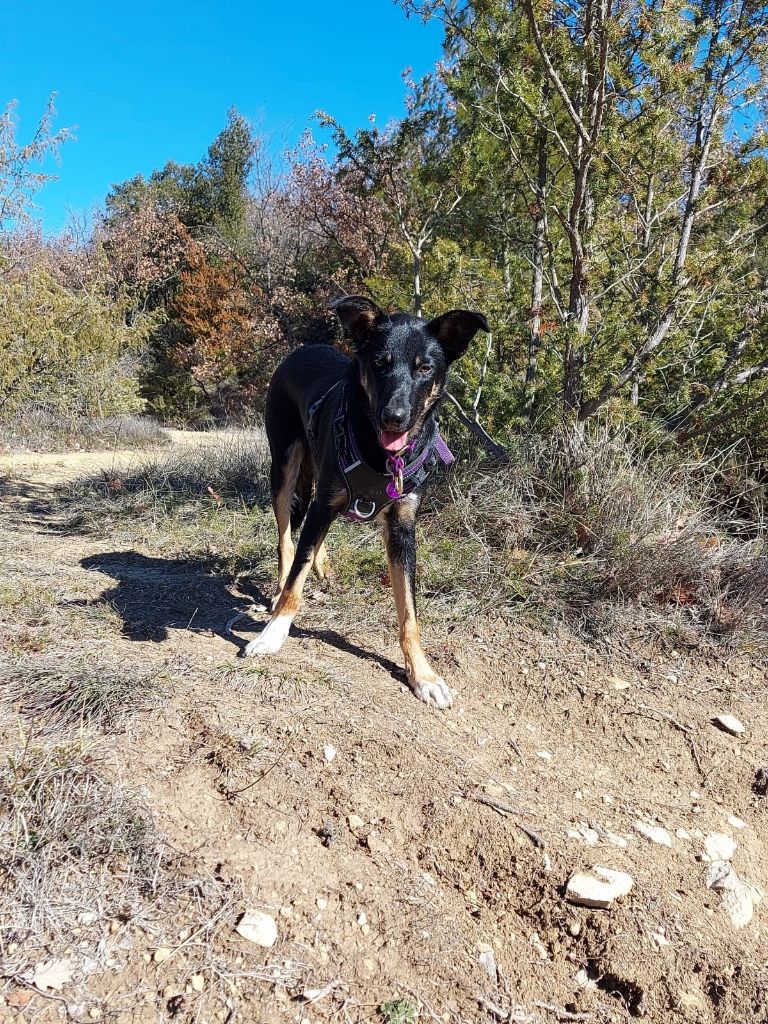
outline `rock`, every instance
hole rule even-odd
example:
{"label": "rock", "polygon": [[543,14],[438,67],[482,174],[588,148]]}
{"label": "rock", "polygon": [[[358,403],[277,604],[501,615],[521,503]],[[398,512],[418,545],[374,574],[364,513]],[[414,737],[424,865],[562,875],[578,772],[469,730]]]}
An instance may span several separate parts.
{"label": "rock", "polygon": [[729,836],[722,833],[713,832],[707,835],[704,840],[704,848],[706,853],[713,862],[720,861],[729,861],[734,855],[737,845],[735,841]]}
{"label": "rock", "polygon": [[736,736],[743,734],[746,730],[744,725],[735,716],[728,714],[716,715],[712,720],[713,724],[729,734]]}
{"label": "rock", "polygon": [[637,832],[656,844],[672,847],[672,838],[667,830],[659,826],[655,826],[641,821],[636,821],[634,827]]}
{"label": "rock", "polygon": [[576,872],[569,879],[566,888],[566,900],[575,904],[600,909],[609,909],[615,900],[627,895],[633,887],[635,881],[627,873],[599,866],[595,866],[590,872]]}
{"label": "rock", "polygon": [[742,829],[746,827],[746,822],[734,815],[729,815],[727,819],[728,823],[733,827],[737,829]]}
{"label": "rock", "polygon": [[610,676],[608,682],[614,690],[620,691],[625,690],[630,688],[632,684],[618,676]]}
{"label": "rock", "polygon": [[348,816],[347,821],[350,829],[354,829],[352,830],[363,828],[365,824],[364,820],[358,815],[353,813]]}
{"label": "rock", "polygon": [[498,979],[497,967],[494,954],[492,949],[483,949],[479,955],[479,963],[483,966],[492,982],[496,986]]}
{"label": "rock", "polygon": [[318,897],[316,901],[316,906],[320,911],[324,911],[328,906],[328,900],[322,897]]}
{"label": "rock", "polygon": [[604,832],[604,838],[610,844],[620,848],[627,848],[628,844],[628,840],[625,837],[606,829]]}
{"label": "rock", "polygon": [[165,947],[158,947],[153,954],[153,958],[156,963],[163,963],[169,958],[172,952],[172,948],[163,946]]}
{"label": "rock", "polygon": [[323,748],[323,752],[325,761],[329,763],[334,759],[337,753],[336,748],[329,744],[325,744]]}
{"label": "rock", "polygon": [[759,889],[739,877],[729,862],[720,859],[710,864],[704,876],[705,885],[709,888],[722,893],[721,905],[730,918],[734,928],[739,929],[750,923],[754,915],[754,909],[763,897]]}
{"label": "rock", "polygon": [[546,750],[537,750],[536,755],[540,758],[547,761],[551,760],[553,756],[552,753]]}
{"label": "rock", "polygon": [[761,767],[756,770],[752,790],[756,795],[764,797],[768,795],[768,767]]}
{"label": "rock", "polygon": [[682,840],[691,840],[691,834],[686,830],[682,828],[678,828],[675,833],[676,837]]}
{"label": "rock", "polygon": [[666,936],[662,931],[658,931],[651,934],[652,941],[660,948],[669,945],[669,940]]}
{"label": "rock", "polygon": [[191,976],[190,983],[192,990],[196,992],[203,992],[205,987],[205,980],[203,975],[197,974]]}
{"label": "rock", "polygon": [[549,954],[538,933],[539,932],[533,932],[529,937],[529,942],[541,960],[549,960]]}
{"label": "rock", "polygon": [[357,920],[357,924],[361,927],[367,923],[367,916],[364,911],[358,914]]}
{"label": "rock", "polygon": [[235,928],[238,933],[249,941],[263,947],[271,947],[277,939],[277,926],[273,917],[257,910],[246,910]]}

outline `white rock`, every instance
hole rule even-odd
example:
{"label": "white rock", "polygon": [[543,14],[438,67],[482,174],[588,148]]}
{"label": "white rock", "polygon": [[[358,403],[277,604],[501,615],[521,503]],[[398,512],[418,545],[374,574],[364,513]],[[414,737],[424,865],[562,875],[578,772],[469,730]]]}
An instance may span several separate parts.
{"label": "white rock", "polygon": [[669,940],[663,932],[660,931],[652,933],[651,937],[653,942],[660,948],[669,945]]}
{"label": "white rock", "polygon": [[257,910],[246,910],[242,916],[235,929],[241,936],[258,945],[265,947],[271,947],[277,939],[277,926],[273,917]]}
{"label": "white rock", "polygon": [[483,966],[493,983],[496,984],[498,979],[497,968],[494,953],[492,949],[483,949],[479,955],[479,963]]}
{"label": "white rock", "polygon": [[734,855],[737,845],[735,841],[729,836],[722,833],[713,832],[706,836],[704,840],[704,848],[706,853],[712,861],[729,861]]}
{"label": "white rock", "polygon": [[609,830],[604,830],[604,838],[610,844],[620,848],[627,848],[628,844],[627,838]]}
{"label": "white rock", "polygon": [[728,823],[733,827],[737,829],[742,829],[746,827],[746,822],[734,815],[729,815],[727,819]]}
{"label": "white rock", "polygon": [[358,829],[364,827],[365,823],[363,819],[358,815],[353,813],[349,815],[347,819],[349,827],[352,829]]}
{"label": "white rock", "polygon": [[566,888],[566,899],[575,904],[600,909],[609,909],[615,900],[629,894],[635,882],[629,874],[596,865],[590,872],[576,872],[569,878]]}
{"label": "white rock", "polygon": [[533,932],[529,937],[529,942],[538,955],[543,960],[549,960],[549,954],[546,947],[541,940],[538,932]]}
{"label": "white rock", "polygon": [[723,714],[713,717],[713,723],[725,731],[732,735],[741,735],[746,731],[745,727],[741,721],[734,716],[729,714]]}
{"label": "white rock", "polygon": [[205,985],[205,980],[202,974],[191,975],[190,982],[191,988],[196,992],[200,992],[204,991]]}
{"label": "white rock", "polygon": [[754,916],[754,901],[753,894],[749,886],[739,880],[735,888],[726,890],[722,897],[722,906],[730,918],[734,928],[739,929],[749,924]]}
{"label": "white rock", "polygon": [[323,752],[325,761],[329,763],[334,759],[337,753],[336,748],[329,744],[325,744],[323,748]]}
{"label": "white rock", "polygon": [[678,828],[675,833],[678,838],[682,840],[690,840],[691,836],[689,832],[682,828]]}
{"label": "white rock", "polygon": [[357,923],[360,927],[367,923],[367,915],[363,912],[359,912],[357,919]]}
{"label": "white rock", "polygon": [[327,908],[328,904],[328,900],[323,897],[318,897],[316,901],[316,905],[319,910],[323,911]]}
{"label": "white rock", "polygon": [[546,750],[537,750],[536,755],[540,758],[546,760],[551,760],[553,756],[552,753]]}
{"label": "white rock", "polygon": [[668,831],[660,826],[656,826],[640,821],[636,821],[633,826],[637,832],[656,844],[663,845],[668,847],[672,847],[672,838]]}
{"label": "white rock", "polygon": [[172,952],[172,949],[168,947],[158,947],[153,954],[153,958],[156,963],[162,963],[170,957]]}
{"label": "white rock", "polygon": [[632,686],[629,682],[617,676],[610,676],[608,681],[612,688],[618,691],[629,689]]}

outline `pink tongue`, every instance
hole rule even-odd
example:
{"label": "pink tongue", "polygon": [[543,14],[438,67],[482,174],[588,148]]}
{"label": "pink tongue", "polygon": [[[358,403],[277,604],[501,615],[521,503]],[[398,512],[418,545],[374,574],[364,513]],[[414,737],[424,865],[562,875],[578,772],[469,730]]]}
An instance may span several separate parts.
{"label": "pink tongue", "polygon": [[380,431],[380,439],[382,447],[389,452],[399,452],[408,443],[408,432],[397,433],[388,431]]}

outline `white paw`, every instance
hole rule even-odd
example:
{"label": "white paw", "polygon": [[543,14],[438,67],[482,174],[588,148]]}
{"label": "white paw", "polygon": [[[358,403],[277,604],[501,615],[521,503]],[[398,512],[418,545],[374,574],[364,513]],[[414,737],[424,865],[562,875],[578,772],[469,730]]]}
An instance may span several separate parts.
{"label": "white paw", "polygon": [[275,653],[281,648],[287,636],[291,620],[286,616],[277,616],[269,621],[260,634],[246,646],[242,656],[248,657],[259,656]]}
{"label": "white paw", "polygon": [[416,697],[423,701],[428,705],[443,709],[450,707],[453,701],[453,696],[445,681],[440,677],[430,681],[422,681],[416,680],[411,683],[411,687]]}

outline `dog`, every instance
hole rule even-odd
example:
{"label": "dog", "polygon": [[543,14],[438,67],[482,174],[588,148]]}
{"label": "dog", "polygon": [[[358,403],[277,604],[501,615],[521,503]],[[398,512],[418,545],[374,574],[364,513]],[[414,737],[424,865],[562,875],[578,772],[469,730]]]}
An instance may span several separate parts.
{"label": "dog", "polygon": [[[484,315],[458,308],[428,321],[406,313],[387,313],[366,296],[347,296],[332,304],[354,353],[352,360],[332,345],[308,345],[291,352],[275,371],[267,392],[265,422],[271,456],[270,486],[278,533],[278,586],[271,617],[260,634],[244,648],[244,657],[266,655],[279,650],[300,607],[304,585],[310,569],[325,579],[327,558],[324,541],[333,519],[342,514],[357,522],[375,521],[382,524],[408,683],[414,694],[427,704],[444,710],[452,704],[451,690],[430,665],[421,647],[415,600],[416,550],[415,519],[425,479],[438,460],[454,461],[439,433],[436,415],[445,392],[448,368],[464,354],[478,330],[490,331]],[[291,534],[301,527],[296,549]]]}

